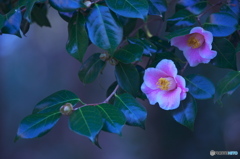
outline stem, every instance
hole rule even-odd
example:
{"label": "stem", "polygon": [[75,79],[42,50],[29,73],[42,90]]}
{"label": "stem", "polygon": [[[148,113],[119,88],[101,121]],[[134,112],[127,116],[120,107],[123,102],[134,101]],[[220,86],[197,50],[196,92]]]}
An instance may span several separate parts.
{"label": "stem", "polygon": [[[151,19],[145,23],[144,23],[140,25],[131,32],[128,36],[129,37],[130,37],[136,34],[139,29],[145,26],[149,23],[156,20],[158,18],[153,18]],[[127,37],[126,39],[122,41],[120,45],[119,44],[118,48],[122,47],[122,45],[124,45],[127,41]]]}
{"label": "stem", "polygon": [[189,63],[187,61],[186,63],[182,69],[181,68],[180,74],[182,75],[185,70],[187,67]]}
{"label": "stem", "polygon": [[201,27],[201,22],[200,18],[207,13],[213,8],[219,5],[223,4],[223,1],[220,1],[212,5],[203,12],[197,16],[197,20]]}
{"label": "stem", "polygon": [[97,103],[86,104],[84,103],[80,100],[81,103],[85,105],[78,106],[80,107],[76,107],[72,110],[76,110],[81,107],[86,106],[94,106],[99,105],[104,103],[108,103],[110,99],[111,99],[114,94],[115,96],[115,94],[119,87],[119,85],[117,85],[113,91],[103,102]]}
{"label": "stem", "polygon": [[112,97],[116,92],[118,90],[119,86],[118,84],[113,91],[107,98],[103,103],[107,103]]}

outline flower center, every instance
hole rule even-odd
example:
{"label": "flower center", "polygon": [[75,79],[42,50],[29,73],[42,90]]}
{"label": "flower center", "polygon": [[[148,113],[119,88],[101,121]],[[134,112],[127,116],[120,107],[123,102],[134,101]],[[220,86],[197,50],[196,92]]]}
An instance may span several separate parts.
{"label": "flower center", "polygon": [[193,35],[192,33],[188,39],[187,44],[187,45],[195,49],[196,48],[198,48],[203,44],[204,40],[204,39],[203,35],[202,35],[198,33],[193,33]]}
{"label": "flower center", "polygon": [[176,84],[175,80],[171,77],[168,77],[164,78],[159,78],[157,84],[156,82],[157,87],[161,89],[162,90],[170,91],[171,90],[175,89],[177,85]]}

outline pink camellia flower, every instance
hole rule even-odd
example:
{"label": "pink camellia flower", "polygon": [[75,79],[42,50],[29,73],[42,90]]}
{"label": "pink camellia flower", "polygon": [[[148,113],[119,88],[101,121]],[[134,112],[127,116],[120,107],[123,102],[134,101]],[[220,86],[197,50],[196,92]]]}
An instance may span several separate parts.
{"label": "pink camellia flower", "polygon": [[150,104],[154,105],[154,104],[158,102],[160,107],[163,109],[167,110],[176,109],[180,104],[180,100],[184,100],[186,97],[186,93],[189,89],[185,87],[185,80],[182,76],[178,75],[177,74],[177,69],[174,63],[170,60],[165,59],[161,61],[160,61],[156,67],[157,68],[149,68],[145,70],[145,73],[143,78],[144,82],[141,87],[142,92],[146,94],[146,95],[149,100]]}
{"label": "pink camellia flower", "polygon": [[200,27],[195,27],[189,32],[191,33],[183,36],[181,36],[175,37],[171,39],[171,45],[177,46],[179,50],[182,50],[185,57],[189,63],[192,67],[196,66],[200,63],[207,63],[217,55],[217,52],[212,50],[211,51],[212,47],[213,37],[211,32],[207,31]]}

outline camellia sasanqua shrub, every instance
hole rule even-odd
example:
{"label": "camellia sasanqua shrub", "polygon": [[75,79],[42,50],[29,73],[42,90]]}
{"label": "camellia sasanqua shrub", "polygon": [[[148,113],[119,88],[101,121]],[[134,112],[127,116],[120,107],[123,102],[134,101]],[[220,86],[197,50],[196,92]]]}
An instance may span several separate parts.
{"label": "camellia sasanqua shrub", "polygon": [[[240,73],[237,68],[237,54],[240,50],[240,33],[239,29],[240,5],[238,0],[116,0],[10,0],[2,0],[0,4],[0,34],[9,34],[24,37],[30,28],[32,23],[36,23],[40,26],[51,27],[51,19],[46,18],[49,9],[57,10],[61,18],[68,23],[68,39],[66,39],[66,52],[81,63],[78,75],[80,81],[85,84],[93,82],[104,69],[107,63],[111,64],[114,68],[115,81],[109,87],[106,93],[106,98],[98,103],[86,103],[79,97],[69,90],[61,90],[50,95],[36,104],[32,113],[24,118],[20,123],[15,140],[40,137],[49,132],[63,115],[69,116],[69,128],[74,132],[88,138],[99,147],[98,138],[101,131],[120,134],[124,125],[135,126],[145,129],[145,121],[147,117],[147,111],[139,100],[146,100],[151,104],[170,112],[173,118],[180,124],[194,131],[194,123],[197,113],[197,100],[212,99],[213,102],[223,105],[222,100],[224,95],[233,93],[240,85]],[[209,79],[200,73],[190,74],[184,70],[198,68],[202,69],[202,65],[217,67],[219,71],[228,69],[228,73],[215,84]],[[87,59],[83,61],[87,48],[91,45],[95,45],[103,50],[102,52],[94,53]]]}

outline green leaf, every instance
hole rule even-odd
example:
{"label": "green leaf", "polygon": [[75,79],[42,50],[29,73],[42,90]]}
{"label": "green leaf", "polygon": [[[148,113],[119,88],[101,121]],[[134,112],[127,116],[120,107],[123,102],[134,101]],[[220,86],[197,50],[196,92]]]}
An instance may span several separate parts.
{"label": "green leaf", "polygon": [[90,14],[87,18],[87,26],[89,37],[93,44],[103,49],[108,50],[112,53],[122,40],[123,35],[123,31],[122,26],[120,26],[116,20],[117,20],[110,11],[108,7],[99,5],[95,5],[95,6],[90,13]]}
{"label": "green leaf", "polygon": [[35,4],[33,8],[31,13],[32,21],[32,22],[36,22],[38,25],[42,27],[43,26],[51,27],[51,25],[47,17],[47,5],[45,4]]}
{"label": "green leaf", "polygon": [[115,12],[116,13],[122,16],[132,18],[138,18],[145,19],[147,16],[148,12],[148,8],[149,8],[147,0],[105,0],[109,8]]}
{"label": "green leaf", "polygon": [[174,22],[174,25],[177,26],[193,26],[196,22],[196,16],[189,11],[184,9],[181,10],[175,13],[172,17],[168,19],[168,21],[173,22]]}
{"label": "green leaf", "polygon": [[238,23],[238,20],[230,14],[228,13],[214,13],[210,15],[209,19],[209,23],[205,23],[203,26],[204,29],[209,31],[214,35],[212,36],[219,37],[223,37],[227,36],[231,34],[235,31],[236,31],[237,27],[236,27]]}
{"label": "green leaf", "polygon": [[80,101],[81,103],[81,100],[73,93],[67,90],[63,90],[56,92],[45,98],[36,105],[33,111],[33,114],[38,113],[39,113],[59,112],[60,107],[65,104],[67,103],[71,103],[73,106],[79,102]]}
{"label": "green leaf", "polygon": [[216,93],[214,99],[215,103],[216,102],[222,103],[221,102],[222,97],[226,94],[232,94],[240,85],[240,72],[238,71],[232,71],[230,72],[221,79],[217,85],[216,89]]}
{"label": "green leaf", "polygon": [[130,63],[137,61],[140,61],[142,56],[143,51],[143,47],[140,46],[135,44],[130,44],[128,45],[127,45],[120,49],[115,52],[114,51],[113,57],[120,61],[120,62],[127,63],[125,64]]}
{"label": "green leaf", "polygon": [[96,137],[102,128],[103,127],[103,123],[101,114],[97,107],[93,106],[83,106],[85,107],[81,107],[76,110],[70,115],[69,122],[69,128],[76,133],[87,137],[93,142],[95,143],[96,141]]}
{"label": "green leaf", "polygon": [[129,125],[134,126],[138,126],[144,129],[145,127],[145,122],[147,115],[146,109],[139,103],[138,103],[134,97],[129,94],[125,93],[126,94],[116,95],[114,96],[116,97],[114,105],[122,111],[126,118],[126,124]]}
{"label": "green leaf", "polygon": [[236,53],[240,52],[240,42],[238,42],[236,49]]}
{"label": "green leaf", "polygon": [[4,16],[0,14],[0,28],[1,30],[4,25],[5,23],[5,19],[6,20]]}
{"label": "green leaf", "polygon": [[170,33],[166,36],[165,37],[170,40],[171,39],[175,37],[184,35],[189,34],[191,29],[193,28],[191,27],[184,27],[186,28],[179,29],[174,31]]}
{"label": "green leaf", "polygon": [[168,42],[170,41],[164,40],[163,39],[156,36],[152,36],[149,40],[157,47],[157,52],[155,53],[161,53],[170,49],[171,47],[170,43]]}
{"label": "green leaf", "polygon": [[237,0],[229,0],[227,4],[223,4],[220,9],[220,12],[224,13],[228,13],[235,17],[236,18],[240,17],[239,16],[239,1]]}
{"label": "green leaf", "polygon": [[215,93],[215,88],[211,81],[206,78],[206,77],[198,75],[193,74],[185,77],[186,81],[186,87],[189,88],[189,92],[194,98],[199,99],[205,99],[212,98]]}
{"label": "green leaf", "polygon": [[232,43],[226,39],[224,38],[220,38],[222,39],[215,39],[213,43],[213,50],[216,50],[217,52],[217,56],[212,60],[211,61],[212,64],[218,67],[223,68],[227,68],[235,70],[237,70],[236,59],[236,52],[234,47]]}
{"label": "green leaf", "polygon": [[46,113],[36,114],[32,114],[26,117],[22,120],[18,129],[17,136],[16,134],[15,141],[16,141],[21,138],[25,138],[25,139],[29,138],[33,138],[40,137],[44,135],[50,131],[60,118],[61,114],[60,112],[56,112],[52,113]]}
{"label": "green leaf", "polygon": [[139,91],[140,86],[139,79],[139,74],[137,70],[134,65],[130,64],[128,64],[118,63],[115,68],[115,76],[118,83],[121,88],[127,92],[135,96],[137,96]]}
{"label": "green leaf", "polygon": [[188,94],[186,99],[182,101],[181,100],[180,106],[176,109],[171,111],[172,115],[175,120],[176,121],[181,124],[185,126],[191,130],[193,131],[194,129],[194,124],[197,113],[197,105],[195,99],[189,94]]}
{"label": "green leaf", "polygon": [[69,11],[73,11],[79,8],[85,8],[85,5],[83,4],[83,0],[49,0],[50,5],[54,8],[59,11],[67,12]]}
{"label": "green leaf", "polygon": [[66,47],[66,49],[71,56],[72,56],[81,62],[87,49],[89,42],[87,33],[85,29],[85,19],[83,15],[79,12],[77,12],[71,19],[69,23],[68,24],[68,36],[69,34],[68,41]]}
{"label": "green leaf", "polygon": [[97,107],[101,113],[104,120],[104,124],[102,130],[112,133],[121,134],[121,132],[122,128],[126,121],[124,114],[117,108],[115,106],[108,104],[99,104],[101,105],[97,105]]}
{"label": "green leaf", "polygon": [[21,23],[20,28],[24,36],[26,33],[27,33],[30,27],[30,23],[25,19],[22,19]]}
{"label": "green leaf", "polygon": [[196,3],[193,5],[188,7],[187,9],[194,14],[197,15],[203,12],[203,11],[207,6],[208,2],[206,1],[201,1],[197,3]]}
{"label": "green leaf", "polygon": [[148,14],[151,15],[163,15],[161,14],[167,10],[167,4],[166,0],[148,0],[149,6],[149,10]]}
{"label": "green leaf", "polygon": [[79,79],[84,83],[86,84],[89,83],[93,82],[97,77],[98,75],[103,69],[106,64],[106,62],[101,60],[99,57],[100,55],[100,53],[96,53],[91,56],[84,62],[80,68],[78,75]]}
{"label": "green leaf", "polygon": [[179,57],[177,57],[171,52],[161,52],[163,53],[155,54],[155,55],[152,59],[152,61],[148,67],[156,67],[156,66],[161,60],[165,59],[169,59],[173,61],[174,61],[174,62],[176,66],[176,59]]}
{"label": "green leaf", "polygon": [[23,18],[28,20],[28,22],[31,22],[31,14],[34,4],[40,0],[19,0],[18,3],[18,7],[19,9],[23,7],[24,5],[26,7],[26,11],[24,13]]}
{"label": "green leaf", "polygon": [[21,11],[18,9],[19,10],[14,10],[10,12],[6,15],[5,16],[6,21],[5,21],[4,25],[1,30],[3,32],[1,33],[11,34],[19,36],[21,36],[19,30],[20,32],[20,27],[22,19]]}
{"label": "green leaf", "polygon": [[143,53],[143,54],[150,55],[153,53],[156,53],[157,52],[157,48],[152,42],[145,38],[128,38],[128,42],[132,44],[136,44],[144,48]]}

